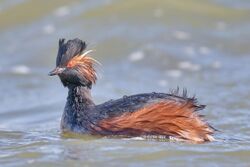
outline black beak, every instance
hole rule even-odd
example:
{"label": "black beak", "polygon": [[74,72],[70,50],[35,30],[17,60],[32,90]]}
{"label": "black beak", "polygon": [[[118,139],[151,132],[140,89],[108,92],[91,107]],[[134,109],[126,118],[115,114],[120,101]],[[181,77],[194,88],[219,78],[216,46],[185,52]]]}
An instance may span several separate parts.
{"label": "black beak", "polygon": [[48,75],[50,76],[57,75],[61,73],[66,69],[64,68],[56,67],[55,69],[50,72],[49,73]]}

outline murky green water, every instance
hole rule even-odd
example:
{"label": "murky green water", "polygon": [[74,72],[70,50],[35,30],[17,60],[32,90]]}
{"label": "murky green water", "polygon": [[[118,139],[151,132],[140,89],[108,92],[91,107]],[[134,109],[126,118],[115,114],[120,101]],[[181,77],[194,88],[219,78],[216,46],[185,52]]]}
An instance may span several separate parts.
{"label": "murky green water", "polygon": [[[0,113],[0,166],[132,166],[250,166],[250,86],[250,20],[250,2],[245,0],[120,0],[56,1],[20,0],[0,0],[0,7]],[[60,118],[65,103],[67,90],[63,88],[58,78],[51,78],[46,75],[54,66],[58,39],[62,37],[69,39],[78,37],[87,41],[90,49],[97,50],[92,55],[103,64],[99,69],[101,77],[99,81],[93,89],[93,95],[96,102],[100,103],[106,100],[136,93],[157,91],[164,92],[179,85],[188,89],[191,95],[196,94],[202,104],[208,104],[204,113],[211,124],[219,130],[215,136],[219,141],[200,145],[195,145],[183,143],[119,139],[95,138],[89,136],[73,137],[61,136],[59,126]]]}

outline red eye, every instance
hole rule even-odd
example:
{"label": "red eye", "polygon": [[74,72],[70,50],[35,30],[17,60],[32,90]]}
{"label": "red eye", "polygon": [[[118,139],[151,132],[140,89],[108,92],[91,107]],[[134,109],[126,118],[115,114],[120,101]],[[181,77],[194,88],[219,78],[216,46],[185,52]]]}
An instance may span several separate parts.
{"label": "red eye", "polygon": [[74,66],[74,64],[71,60],[67,65],[68,68],[70,68]]}

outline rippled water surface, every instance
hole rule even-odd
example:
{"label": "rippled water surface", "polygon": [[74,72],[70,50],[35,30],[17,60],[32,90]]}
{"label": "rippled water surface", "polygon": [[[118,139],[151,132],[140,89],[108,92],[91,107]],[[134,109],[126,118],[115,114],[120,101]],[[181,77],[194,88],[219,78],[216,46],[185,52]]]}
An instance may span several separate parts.
{"label": "rippled water surface", "polygon": [[[250,74],[250,2],[246,0],[122,0],[94,0],[76,1],[57,0],[49,1],[27,0],[0,0],[0,7],[0,113],[0,166],[150,166],[250,166]],[[90,49],[94,49],[93,57],[99,60],[103,64],[99,69],[100,79],[93,89],[93,97],[97,103],[131,94],[146,92],[165,92],[177,86],[188,88],[190,95],[196,94],[202,104],[206,104],[207,108],[202,112],[213,126],[220,130],[214,135],[219,141],[198,145],[174,142],[151,141],[135,139],[121,139],[95,138],[91,136],[63,136],[59,130],[60,119],[66,99],[67,91],[61,84],[58,78],[51,78],[46,75],[55,65],[58,41],[62,37],[69,39],[78,37],[86,41]]]}

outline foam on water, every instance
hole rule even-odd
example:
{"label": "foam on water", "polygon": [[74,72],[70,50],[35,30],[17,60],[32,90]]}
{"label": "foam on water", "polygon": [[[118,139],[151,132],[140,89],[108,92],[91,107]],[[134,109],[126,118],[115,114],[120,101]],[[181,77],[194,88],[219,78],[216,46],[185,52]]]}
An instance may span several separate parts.
{"label": "foam on water", "polygon": [[194,64],[188,61],[182,61],[184,62],[180,62],[178,65],[179,68],[182,69],[193,71],[197,71],[201,70],[201,66],[198,64]]}
{"label": "foam on water", "polygon": [[216,23],[216,28],[221,31],[225,31],[227,27],[227,26],[226,22],[222,21],[220,21]]}
{"label": "foam on water", "polygon": [[168,82],[165,80],[163,79],[158,81],[158,85],[162,87],[167,87],[168,86]]}
{"label": "foam on water", "polygon": [[163,17],[164,13],[164,11],[160,8],[156,9],[154,11],[154,16],[157,18]]}
{"label": "foam on water", "polygon": [[215,61],[211,64],[212,68],[218,69],[219,67],[220,69],[222,65],[220,61]]}
{"label": "foam on water", "polygon": [[132,53],[131,53],[128,58],[131,62],[136,62],[142,60],[145,56],[144,52],[142,51],[137,51]]}
{"label": "foam on water", "polygon": [[30,74],[31,72],[30,68],[28,66],[24,65],[19,65],[12,67],[11,70],[12,73],[22,75]]}
{"label": "foam on water", "polygon": [[191,36],[188,32],[180,31],[176,30],[178,31],[174,31],[173,34],[174,37],[179,40],[188,40],[192,37]]}
{"label": "foam on water", "polygon": [[62,6],[60,7],[54,11],[54,14],[58,17],[63,17],[70,14],[70,10],[68,6]]}
{"label": "foam on water", "polygon": [[211,51],[208,47],[204,46],[201,46],[199,49],[200,54],[207,55],[209,55]]}
{"label": "foam on water", "polygon": [[52,24],[48,24],[43,27],[43,32],[46,34],[50,34],[54,33],[56,29],[54,25]]}
{"label": "foam on water", "polygon": [[184,53],[191,57],[195,56],[196,55],[196,51],[195,51],[194,47],[190,46],[186,46],[184,49]]}
{"label": "foam on water", "polygon": [[182,73],[182,71],[181,70],[173,69],[174,70],[170,70],[166,71],[166,75],[170,77],[177,78],[181,77]]}

